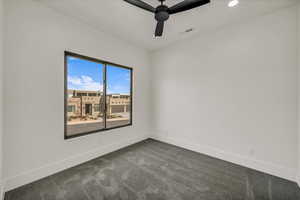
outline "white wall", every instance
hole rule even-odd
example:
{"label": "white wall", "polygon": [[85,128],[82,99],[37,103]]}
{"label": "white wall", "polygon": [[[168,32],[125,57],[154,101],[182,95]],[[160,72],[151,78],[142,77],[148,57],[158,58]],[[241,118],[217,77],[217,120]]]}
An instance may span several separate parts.
{"label": "white wall", "polygon": [[3,58],[3,16],[4,18],[3,11],[3,0],[0,0],[0,199],[2,196],[2,151],[3,147],[2,143],[3,129],[3,63],[4,65]]}
{"label": "white wall", "polygon": [[[296,9],[289,9],[256,19],[242,25],[236,25],[174,45],[156,52],[152,55],[153,71],[152,91],[150,85],[149,57],[147,52],[93,29],[88,26],[57,13],[32,0],[6,0],[5,4],[6,24],[4,86],[4,125],[4,179],[8,190],[110,151],[117,149],[147,137],[150,129],[150,109],[156,138],[276,175],[293,180],[296,172],[297,164],[297,31]],[[134,67],[135,76],[134,85],[134,126],[78,138],[67,141],[63,140],[63,50],[73,51],[86,55]]]}
{"label": "white wall", "polygon": [[183,42],[158,51],[153,54],[153,65],[155,69],[154,94],[154,116],[155,138],[176,144],[217,157],[289,179],[295,180],[297,164],[297,47],[297,12],[295,8],[290,8],[240,24],[233,25],[224,29]]}
{"label": "white wall", "polygon": [[[5,94],[4,103],[5,120],[4,151],[4,174],[6,182],[6,190],[14,188],[23,184],[81,162],[146,138],[149,130],[149,90],[150,86],[149,71],[149,58],[147,52],[103,33],[97,31],[68,17],[59,14],[35,1],[27,0],[6,0],[5,5],[6,17],[5,62],[4,79],[5,83],[4,90]],[[133,67],[134,71],[134,101],[133,126],[100,133],[65,141],[63,137],[64,77],[64,49],[89,56]]]}

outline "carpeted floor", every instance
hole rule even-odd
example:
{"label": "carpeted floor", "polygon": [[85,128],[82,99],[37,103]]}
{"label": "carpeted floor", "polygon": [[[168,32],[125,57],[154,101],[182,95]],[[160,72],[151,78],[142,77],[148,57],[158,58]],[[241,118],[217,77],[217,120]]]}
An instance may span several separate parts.
{"label": "carpeted floor", "polygon": [[5,200],[300,200],[300,192],[298,187],[295,183],[252,170],[213,158],[177,147],[150,139],[75,167],[6,193]]}

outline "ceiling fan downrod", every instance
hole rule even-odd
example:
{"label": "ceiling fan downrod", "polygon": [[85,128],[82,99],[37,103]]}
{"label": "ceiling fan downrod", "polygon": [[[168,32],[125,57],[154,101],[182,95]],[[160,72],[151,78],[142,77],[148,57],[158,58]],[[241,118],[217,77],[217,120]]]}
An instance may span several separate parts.
{"label": "ceiling fan downrod", "polygon": [[155,19],[157,22],[157,24],[155,32],[155,36],[157,37],[161,37],[163,33],[164,26],[165,20],[166,22],[169,18],[171,14],[174,14],[192,9],[206,4],[210,3],[210,0],[185,0],[177,4],[170,7],[164,5],[165,0],[158,0],[161,4],[155,8],[152,6],[140,0],[123,0],[135,6],[153,13],[155,14]]}

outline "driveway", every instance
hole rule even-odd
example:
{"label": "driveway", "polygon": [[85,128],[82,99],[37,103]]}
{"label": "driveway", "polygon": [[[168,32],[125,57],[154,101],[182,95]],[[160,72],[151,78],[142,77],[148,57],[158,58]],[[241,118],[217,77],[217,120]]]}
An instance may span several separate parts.
{"label": "driveway", "polygon": [[[104,122],[93,122],[95,123],[90,123],[72,124],[67,126],[67,130],[68,136],[71,136],[79,134],[86,132],[88,132],[98,130],[104,128]],[[131,122],[127,119],[125,120],[115,120],[107,121],[107,128],[111,128],[113,127],[125,125],[130,123]]]}

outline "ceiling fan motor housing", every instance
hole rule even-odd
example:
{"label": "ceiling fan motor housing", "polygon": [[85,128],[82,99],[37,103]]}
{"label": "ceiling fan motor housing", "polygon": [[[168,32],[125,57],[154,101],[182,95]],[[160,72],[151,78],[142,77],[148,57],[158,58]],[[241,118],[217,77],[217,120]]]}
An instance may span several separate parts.
{"label": "ceiling fan motor housing", "polygon": [[156,10],[155,15],[155,19],[158,21],[165,21],[169,19],[168,7],[164,5],[161,5],[157,7]]}
{"label": "ceiling fan motor housing", "polygon": [[186,11],[206,4],[210,3],[211,0],[182,0],[178,3],[170,7],[167,6],[163,3],[167,0],[157,0],[162,4],[155,8],[142,0],[123,0],[135,6],[150,12],[154,13],[157,24],[155,31],[155,36],[157,37],[161,37],[163,33],[165,21],[169,19],[170,15],[176,14],[177,13]]}

